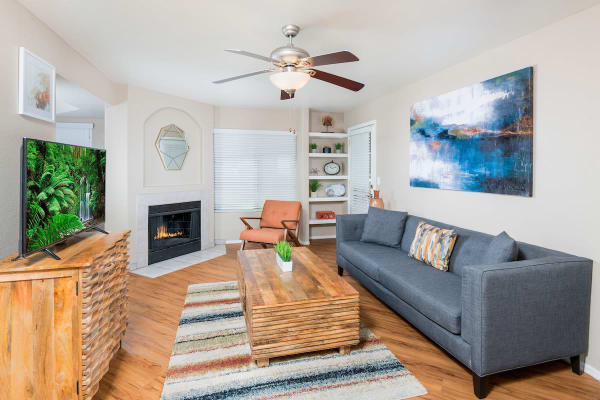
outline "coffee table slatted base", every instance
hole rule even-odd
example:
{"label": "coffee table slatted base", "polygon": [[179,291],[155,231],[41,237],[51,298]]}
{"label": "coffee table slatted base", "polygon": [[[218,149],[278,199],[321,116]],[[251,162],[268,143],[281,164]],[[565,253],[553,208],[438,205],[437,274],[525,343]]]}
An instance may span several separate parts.
{"label": "coffee table slatted base", "polygon": [[343,303],[331,302],[310,302],[293,306],[270,307],[268,311],[261,309],[246,310],[246,317],[253,360],[257,362],[258,367],[268,366],[270,358],[335,348],[339,348],[340,353],[344,354],[349,351],[350,346],[358,344],[359,328],[359,312],[358,297],[343,300]]}

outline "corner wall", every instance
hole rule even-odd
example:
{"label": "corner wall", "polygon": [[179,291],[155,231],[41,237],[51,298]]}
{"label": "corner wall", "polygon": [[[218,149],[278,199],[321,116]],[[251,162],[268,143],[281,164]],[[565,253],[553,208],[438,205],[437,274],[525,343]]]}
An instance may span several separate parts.
{"label": "corner wall", "polygon": [[55,139],[55,124],[17,114],[18,108],[18,61],[19,47],[23,46],[55,66],[57,73],[87,90],[108,103],[116,103],[118,96],[118,86],[113,84],[108,78],[68,45],[57,35],[16,1],[4,0],[0,2],[0,13],[2,20],[0,27],[0,91],[0,135],[2,142],[0,149],[0,181],[4,189],[0,193],[0,218],[3,227],[0,231],[0,258],[17,251],[19,238],[20,178],[21,143],[23,137],[51,140]]}
{"label": "corner wall", "polygon": [[[507,44],[494,49],[355,109],[345,113],[345,123],[350,126],[369,120],[377,120],[377,170],[386,207],[494,234],[504,230],[519,240],[591,258],[594,262],[589,355],[585,361],[600,377],[600,232],[597,226],[600,222],[599,148],[600,137],[596,120],[600,107],[600,81],[599,77],[600,53],[600,6],[596,6]],[[409,108],[415,102],[522,68],[534,65],[534,185],[532,198],[468,192],[415,188],[409,187]]]}

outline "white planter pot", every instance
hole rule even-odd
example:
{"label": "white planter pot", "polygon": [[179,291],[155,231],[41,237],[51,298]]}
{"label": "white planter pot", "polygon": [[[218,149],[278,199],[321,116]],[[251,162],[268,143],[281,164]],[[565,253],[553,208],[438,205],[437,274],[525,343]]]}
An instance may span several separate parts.
{"label": "white planter pot", "polygon": [[276,253],[277,264],[283,272],[288,272],[292,271],[292,262],[291,260],[287,262],[283,261],[280,257],[278,253]]}
{"label": "white planter pot", "polygon": [[318,151],[318,149],[311,149],[311,151],[310,149],[311,153],[317,153]]}
{"label": "white planter pot", "polygon": [[342,154],[342,150],[340,149],[338,149],[340,150],[336,149],[336,153],[340,154],[341,152]]}

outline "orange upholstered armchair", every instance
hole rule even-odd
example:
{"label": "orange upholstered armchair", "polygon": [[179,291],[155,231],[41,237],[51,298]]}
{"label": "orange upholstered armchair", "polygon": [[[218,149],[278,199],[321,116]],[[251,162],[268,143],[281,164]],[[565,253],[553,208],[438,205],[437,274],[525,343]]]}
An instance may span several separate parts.
{"label": "orange upholstered armchair", "polygon": [[[259,243],[264,247],[268,244],[275,244],[288,238],[297,246],[300,246],[298,239],[299,220],[302,206],[300,202],[296,201],[288,201],[266,200],[264,204],[261,217],[239,217],[247,228],[239,234],[242,241],[241,249],[244,249],[246,242]],[[259,228],[254,228],[246,221],[251,219],[260,220]]]}

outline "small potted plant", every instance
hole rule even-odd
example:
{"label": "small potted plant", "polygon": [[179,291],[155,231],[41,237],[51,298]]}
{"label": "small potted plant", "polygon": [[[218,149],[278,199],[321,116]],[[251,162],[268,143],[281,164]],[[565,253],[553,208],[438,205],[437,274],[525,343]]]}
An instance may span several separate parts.
{"label": "small potted plant", "polygon": [[310,149],[311,153],[317,153],[317,144],[315,143],[311,143],[310,145]]}
{"label": "small potted plant", "polygon": [[289,242],[285,241],[279,241],[275,246],[277,263],[280,268],[283,272],[288,272],[292,271],[292,261],[291,257],[292,253],[292,248]]}
{"label": "small potted plant", "polygon": [[342,143],[336,143],[335,145],[336,153],[342,153]]}
{"label": "small potted plant", "polygon": [[310,197],[314,197],[319,188],[322,186],[317,180],[311,180],[309,181]]}

